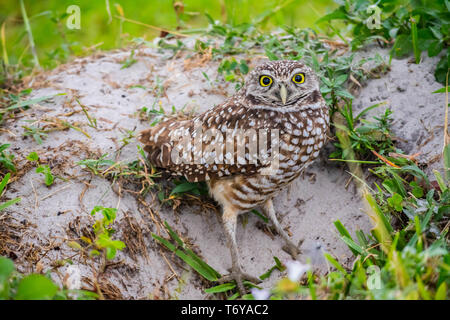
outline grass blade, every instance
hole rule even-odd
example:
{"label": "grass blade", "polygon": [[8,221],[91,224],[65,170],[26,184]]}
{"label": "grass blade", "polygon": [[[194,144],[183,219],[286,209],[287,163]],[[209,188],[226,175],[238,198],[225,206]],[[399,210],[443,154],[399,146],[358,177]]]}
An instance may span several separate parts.
{"label": "grass blade", "polygon": [[419,64],[420,62],[421,54],[420,50],[418,46],[418,37],[417,24],[420,18],[420,16],[415,16],[410,18],[411,25],[411,29],[412,41],[413,48],[415,59],[416,64]]}
{"label": "grass blade", "polygon": [[25,28],[28,35],[29,41],[30,46],[33,57],[35,67],[40,68],[39,60],[37,54],[33,36],[29,21],[24,4],[23,0],[20,0],[21,9],[22,15],[24,22]]}
{"label": "grass blade", "polygon": [[12,205],[21,201],[21,198],[17,198],[10,200],[4,203],[0,204],[0,211],[1,211],[6,208]]}
{"label": "grass blade", "polygon": [[6,108],[6,111],[9,111],[23,107],[25,107],[53,98],[56,96],[65,95],[65,93],[58,93],[58,94],[41,97],[24,101],[21,101],[10,106]]}
{"label": "grass blade", "polygon": [[173,252],[186,263],[190,266],[198,273],[206,279],[210,281],[216,281],[219,279],[215,275],[210,273],[209,270],[206,269],[191,257],[179,249],[178,249],[172,244],[168,241],[152,233],[152,237],[160,242],[170,250]]}
{"label": "grass blade", "polygon": [[338,261],[333,258],[330,254],[326,253],[324,253],[325,258],[339,271],[344,275],[347,276],[347,274],[346,270],[342,267]]}
{"label": "grass blade", "polygon": [[0,195],[1,195],[6,185],[9,180],[11,174],[9,173],[7,173],[0,183]]}
{"label": "grass blade", "polygon": [[211,288],[205,289],[205,292],[208,293],[219,293],[228,291],[234,289],[236,286],[236,284],[232,283],[225,283]]}

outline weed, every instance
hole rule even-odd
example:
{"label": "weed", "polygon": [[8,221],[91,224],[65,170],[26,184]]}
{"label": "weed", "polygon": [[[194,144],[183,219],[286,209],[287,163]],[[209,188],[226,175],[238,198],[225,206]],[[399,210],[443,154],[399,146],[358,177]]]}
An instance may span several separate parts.
{"label": "weed", "polygon": [[36,173],[42,173],[44,176],[45,185],[50,186],[52,185],[54,181],[54,177],[49,166],[47,165],[39,165],[36,169]]}
{"label": "weed", "polygon": [[135,184],[141,184],[141,189],[137,194],[144,195],[152,188],[156,186],[156,185],[153,179],[162,176],[154,168],[149,165],[146,157],[142,148],[138,146],[139,159],[124,163],[121,161],[117,162],[107,158],[109,154],[104,154],[98,159],[87,159],[77,162],[77,165],[81,166],[88,170],[94,174],[111,180],[113,183],[117,182],[121,184],[129,182]]}
{"label": "weed", "polygon": [[328,156],[333,160],[348,160],[348,154],[345,153],[350,150],[355,153],[355,157],[363,161],[368,160],[369,156],[373,156],[372,150],[382,155],[386,155],[390,152],[397,151],[393,143],[392,136],[390,132],[390,125],[393,120],[389,117],[392,113],[391,109],[386,109],[385,113],[380,116],[375,116],[373,121],[369,121],[362,118],[368,111],[377,108],[385,103],[376,104],[362,110],[358,115],[354,116],[353,114],[352,101],[350,100],[343,106],[338,109],[344,120],[344,124],[340,124],[336,121],[332,124],[339,129],[345,131],[349,138],[350,148],[347,148],[339,142],[334,143],[336,150]]}
{"label": "weed", "polygon": [[97,120],[96,118],[92,118],[89,114],[87,110],[87,107],[82,104],[81,103],[77,98],[76,101],[80,106],[81,107],[83,112],[88,120],[89,126],[93,128],[97,129]]}
{"label": "weed", "polygon": [[[339,1],[340,6],[334,11],[318,20],[317,23],[328,22],[336,20],[343,20],[346,24],[351,26],[351,30],[353,37],[351,44],[353,51],[371,41],[376,40],[388,43],[395,41],[391,51],[391,57],[403,57],[413,52],[415,57],[415,62],[419,64],[421,52],[426,51],[430,57],[438,56],[444,50],[444,54],[437,65],[435,72],[436,80],[444,84],[449,65],[449,53],[447,49],[450,38],[448,7],[448,2],[442,1],[411,1],[407,5],[402,1],[373,2],[369,0],[352,0],[343,2]],[[373,16],[373,10],[368,9],[375,6],[381,11],[377,24],[374,28],[368,22]]]}
{"label": "weed", "polygon": [[[111,237],[115,231],[111,226],[115,220],[116,214],[117,209],[111,208],[107,208],[100,206],[95,206],[93,210],[91,211],[91,215],[94,216],[99,212],[103,215],[101,219],[97,219],[93,226],[93,229],[96,237],[92,243],[94,244],[95,248],[90,251],[90,255],[93,256],[100,255],[100,251],[104,252],[105,255],[108,260],[114,259],[116,255],[117,250],[121,250],[125,248],[125,244],[119,240],[113,240]],[[90,243],[90,239],[82,238]]]}
{"label": "weed", "polygon": [[16,168],[14,162],[14,155],[10,154],[7,150],[10,146],[10,144],[1,144],[0,147],[0,166],[11,172],[16,172]]}
{"label": "weed", "polygon": [[234,57],[229,59],[223,59],[218,68],[218,72],[224,76],[225,81],[233,82],[237,82],[236,85],[236,90],[243,86],[244,82],[244,76],[249,72],[249,68],[245,60],[241,60],[238,63]]}
{"label": "weed", "polygon": [[9,113],[24,109],[25,110],[31,106],[31,105],[46,101],[60,95],[65,95],[65,93],[61,93],[53,95],[39,97],[33,99],[23,100],[23,97],[27,96],[32,92],[32,88],[22,90],[17,94],[10,93],[5,100],[5,106],[0,106],[0,123],[1,123],[5,115]]}
{"label": "weed", "polygon": [[36,152],[32,152],[25,158],[28,160],[32,162],[36,163],[37,167],[36,169],[36,173],[40,173],[44,175],[44,181],[47,187],[51,186],[54,182],[54,178],[55,178],[51,171],[51,169],[48,165],[40,164],[38,155]]}
{"label": "weed", "polygon": [[[10,206],[21,201],[21,198],[15,198],[13,199],[12,199],[2,203],[0,203],[0,211],[1,211]],[[11,175],[10,173],[7,173],[0,182],[0,197],[1,197],[3,193]],[[0,281],[1,283],[1,278]],[[0,291],[1,293],[1,289]]]}
{"label": "weed", "polygon": [[[36,142],[36,143],[41,144],[43,143],[43,138],[46,138],[48,135],[45,130],[42,129],[36,126],[32,126],[34,125],[30,126],[22,126],[25,130],[23,135],[26,137],[31,135]],[[32,123],[36,123],[36,121],[34,120],[24,120],[24,121]]]}
{"label": "weed", "polygon": [[121,69],[123,69],[128,68],[137,62],[138,61],[134,58],[135,52],[135,51],[133,48],[130,53],[129,57],[128,57],[124,60],[121,62],[122,66]]}

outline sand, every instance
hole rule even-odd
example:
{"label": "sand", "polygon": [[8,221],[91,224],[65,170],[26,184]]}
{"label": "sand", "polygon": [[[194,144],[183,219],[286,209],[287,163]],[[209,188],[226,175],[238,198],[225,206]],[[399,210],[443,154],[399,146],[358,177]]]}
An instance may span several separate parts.
{"label": "sand", "polygon": [[[3,126],[9,132],[1,132],[0,142],[10,144],[21,168],[26,162],[25,157],[32,151],[36,151],[42,160],[50,165],[55,174],[66,179],[57,178],[51,187],[45,186],[43,178],[30,164],[26,168],[26,172],[10,185],[4,198],[21,197],[22,201],[1,213],[3,220],[23,226],[16,245],[10,245],[10,254],[21,272],[45,272],[53,268],[52,277],[61,283],[69,264],[55,268],[55,261],[71,258],[74,266],[80,270],[84,288],[90,288],[92,283],[86,278],[97,279],[107,298],[133,299],[150,298],[206,299],[215,297],[203,291],[213,285],[205,281],[181,260],[155,242],[151,236],[152,232],[167,236],[153,221],[151,211],[158,221],[167,221],[204,260],[223,275],[232,264],[218,213],[200,206],[182,203],[175,211],[148,194],[144,200],[148,207],[139,202],[133,194],[124,192],[120,196],[113,190],[111,181],[93,175],[75,163],[89,156],[109,153],[108,159],[113,159],[125,129],[139,131],[149,126],[148,122],[138,120],[137,113],[140,108],[160,104],[166,110],[186,108],[201,112],[221,102],[235,91],[234,84],[225,83],[217,72],[218,62],[213,61],[186,68],[182,58],[168,59],[169,53],[141,47],[136,52],[137,63],[123,70],[121,62],[129,56],[129,51],[114,51],[76,60],[38,77],[31,83],[34,87],[31,98],[61,93],[67,94],[33,106],[14,120],[7,120]],[[321,152],[320,158],[295,181],[289,198],[286,189],[275,198],[275,206],[282,224],[291,234],[294,242],[302,241],[300,259],[323,271],[328,269],[322,254],[327,251],[347,266],[352,262],[352,254],[340,239],[333,222],[339,219],[353,235],[358,228],[368,233],[371,225],[353,185],[346,186],[349,176],[344,165],[326,160],[332,149],[331,144]],[[438,59],[423,58],[423,63],[416,65],[404,60],[393,60],[390,72],[379,79],[369,80],[360,91],[353,105],[359,109],[387,100],[386,105],[371,112],[370,116],[381,114],[386,107],[393,109],[393,131],[400,139],[399,146],[408,154],[423,152],[419,157],[420,163],[429,163],[441,153],[443,141],[442,132],[445,96],[431,93],[443,86],[434,81],[433,69]],[[126,250],[120,252],[103,274],[98,275],[99,260],[82,259],[68,243],[78,237],[80,228],[90,229],[94,221],[89,212],[97,205],[118,208],[114,239],[133,241]],[[279,236],[271,237],[267,227],[253,213],[242,217],[238,223],[237,238],[244,271],[258,277],[274,265],[273,256],[287,262],[291,257],[281,249],[283,242]],[[51,132],[40,146],[31,137],[23,138],[25,121],[45,118],[56,117],[75,124],[91,137],[73,129]],[[127,162],[137,159],[137,142],[133,137],[117,159]],[[88,126],[88,120],[74,98],[79,98],[91,117],[97,119],[98,129]],[[276,271],[260,285],[269,289],[285,274]],[[134,85],[153,88],[159,80],[166,92],[159,99],[155,92]],[[435,161],[429,167],[440,168],[442,163]],[[213,83],[204,79],[203,71]],[[379,50],[386,58],[387,51]],[[255,59],[250,65],[258,63]]]}

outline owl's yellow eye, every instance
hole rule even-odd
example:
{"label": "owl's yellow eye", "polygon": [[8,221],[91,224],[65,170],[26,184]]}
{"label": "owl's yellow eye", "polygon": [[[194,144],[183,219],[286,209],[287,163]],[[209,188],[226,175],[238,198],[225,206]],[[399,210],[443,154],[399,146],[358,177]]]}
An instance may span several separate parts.
{"label": "owl's yellow eye", "polygon": [[295,74],[292,79],[293,82],[298,84],[302,84],[305,80],[305,75],[302,73],[297,73],[299,74]]}
{"label": "owl's yellow eye", "polygon": [[273,81],[271,77],[269,76],[264,75],[260,77],[260,85],[264,87],[266,87],[272,84]]}

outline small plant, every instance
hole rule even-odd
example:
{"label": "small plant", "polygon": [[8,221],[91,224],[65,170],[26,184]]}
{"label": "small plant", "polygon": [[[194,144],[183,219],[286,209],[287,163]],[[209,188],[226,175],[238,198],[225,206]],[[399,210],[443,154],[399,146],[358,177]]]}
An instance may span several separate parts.
{"label": "small plant", "polygon": [[[10,206],[21,201],[21,198],[15,198],[2,203],[0,203],[0,211],[1,211]],[[10,173],[7,173],[0,182],[0,197],[1,197],[3,193],[11,175]]]}
{"label": "small plant", "polygon": [[9,103],[4,107],[0,107],[0,124],[3,119],[5,114],[16,111],[22,109],[28,109],[31,105],[39,103],[50,99],[56,96],[65,95],[65,93],[61,93],[53,95],[45,96],[26,100],[22,100],[23,97],[29,95],[32,91],[31,87],[30,89],[25,89],[21,91],[17,94],[9,94],[7,100]]}
{"label": "small plant", "polygon": [[392,112],[390,109],[386,109],[385,113],[380,116],[373,117],[375,121],[369,121],[362,118],[367,112],[384,104],[384,103],[375,104],[363,110],[355,116],[353,114],[352,101],[348,101],[344,106],[339,108],[338,111],[342,117],[342,121],[336,118],[333,124],[337,130],[343,130],[349,138],[349,146],[343,146],[341,142],[334,143],[337,150],[330,154],[330,159],[348,161],[348,153],[350,150],[355,153],[355,157],[362,163],[368,163],[375,164],[380,162],[367,162],[368,157],[373,157],[373,151],[381,155],[386,155],[390,152],[397,151],[393,144],[390,128],[392,120],[390,116]]}
{"label": "small plant", "polygon": [[156,240],[162,244],[168,249],[173,252],[190,266],[197,272],[202,276],[209,281],[217,281],[221,276],[219,273],[201,259],[190,249],[186,245],[166,222],[163,223],[169,235],[174,242],[173,243],[157,235],[152,233],[152,237]]}
{"label": "small plant", "polygon": [[117,250],[121,250],[125,248],[125,244],[119,240],[113,240],[111,236],[115,233],[115,230],[111,227],[115,220],[117,209],[111,208],[107,208],[100,206],[95,206],[93,210],[91,211],[91,215],[94,216],[99,212],[103,215],[101,219],[97,219],[93,226],[93,229],[95,234],[95,238],[91,243],[91,240],[87,238],[82,238],[83,240],[89,242],[87,243],[92,244],[96,247],[90,251],[90,255],[93,256],[101,255],[101,251],[105,255],[106,259],[110,260],[115,258]]}
{"label": "small plant", "polygon": [[142,195],[146,194],[155,184],[153,178],[161,177],[161,174],[151,167],[143,150],[139,145],[138,148],[138,153],[139,151],[138,159],[125,163],[122,161],[117,162],[113,160],[107,159],[108,154],[104,154],[98,159],[87,159],[77,162],[77,164],[92,172],[94,174],[111,180],[118,183],[129,181],[129,182],[140,183],[142,187],[139,193]]}
{"label": "small plant", "polygon": [[234,57],[229,59],[223,59],[218,68],[218,72],[223,75],[225,81],[233,82],[237,82],[236,89],[238,89],[243,85],[244,81],[244,76],[249,72],[249,68],[245,60],[242,60],[238,63]]}
{"label": "small plant", "polygon": [[[168,240],[152,233],[152,237],[171,251],[191,267],[200,275],[207,280],[214,283],[220,280],[221,276],[218,272],[205,262],[188,247],[185,243],[169,225],[167,222],[163,222],[170,239]],[[234,300],[241,295],[237,292],[233,292],[237,284],[229,282],[217,285],[213,287],[206,289],[205,292],[210,293],[222,293],[227,294],[229,300]],[[277,258],[274,257],[276,265],[259,278],[266,279],[274,269],[283,270],[283,267]],[[244,285],[250,288],[260,288],[249,281],[243,281]],[[241,298],[249,298],[251,295],[245,295]]]}
{"label": "small plant", "polygon": [[0,147],[0,167],[4,167],[7,170],[11,172],[16,172],[16,168],[14,162],[14,155],[10,154],[6,149],[10,147],[10,144],[1,144]]}
{"label": "small plant", "polygon": [[80,106],[81,107],[83,112],[88,120],[88,125],[93,128],[97,129],[97,120],[96,118],[92,118],[89,114],[85,105],[81,104],[81,103],[77,98],[76,101]]}
{"label": "small plant", "polygon": [[125,129],[124,131],[122,130],[121,130],[123,134],[120,140],[122,142],[122,146],[119,148],[121,149],[129,144],[132,139],[135,138],[136,133],[135,130],[136,129],[132,130]]}
{"label": "small plant", "polygon": [[36,169],[36,173],[42,173],[44,176],[45,185],[50,186],[52,185],[54,181],[54,177],[49,166],[47,165],[39,165]]}
{"label": "small plant", "polygon": [[[46,138],[48,135],[45,130],[35,126],[21,126],[25,129],[24,136],[26,137],[31,135],[36,142],[36,143],[41,144],[43,143],[43,138]],[[36,122],[33,120],[24,120],[27,122]]]}
{"label": "small plant", "polygon": [[37,153],[36,152],[32,152],[25,158],[28,160],[37,164],[36,173],[42,173],[44,176],[45,185],[50,186],[54,183],[54,176],[51,171],[51,169],[48,165],[44,165],[39,163],[39,157]]}
{"label": "small plant", "polygon": [[[449,265],[448,234],[450,195],[447,181],[438,175],[436,178],[443,183],[443,188],[436,189],[430,185],[421,188],[418,183],[405,183],[403,177],[398,181],[397,189],[392,189],[392,183],[383,184],[374,195],[378,200],[369,202],[381,219],[369,235],[358,229],[354,238],[339,220],[335,221],[335,226],[343,241],[354,255],[354,260],[350,268],[344,267],[328,253],[323,254],[334,270],[323,276],[318,276],[308,271],[305,277],[294,279],[284,278],[271,290],[266,292],[264,299],[304,298],[315,299],[409,299],[440,300],[448,299],[448,287],[450,283]],[[388,236],[380,237],[382,227],[386,230]],[[386,177],[385,181],[390,181],[391,177]],[[410,170],[406,168],[405,173]]]}
{"label": "small plant", "polygon": [[128,68],[137,62],[138,61],[134,58],[135,52],[135,51],[133,48],[130,53],[129,57],[128,57],[124,60],[121,62],[122,66],[121,69],[123,69]]}
{"label": "small plant", "polygon": [[112,160],[104,159],[109,156],[107,155],[109,154],[104,154],[98,159],[88,159],[82,160],[76,163],[77,165],[85,167],[87,169],[96,175],[100,175],[102,170],[103,171],[114,165],[115,165],[116,162]]}
{"label": "small plant", "polygon": [[431,58],[445,52],[435,68],[435,76],[437,81],[444,84],[449,65],[450,52],[448,50],[450,35],[448,12],[448,1],[411,1],[406,4],[402,1],[379,1],[375,3],[370,0],[351,0],[349,1],[336,1],[340,6],[331,13],[319,19],[317,23],[327,22],[334,33],[342,37],[336,29],[329,22],[336,20],[342,20],[349,26],[353,36],[350,47],[354,50],[374,40],[387,43],[394,42],[391,51],[391,57],[403,57],[413,52],[416,64],[420,62],[422,52],[426,51]]}

